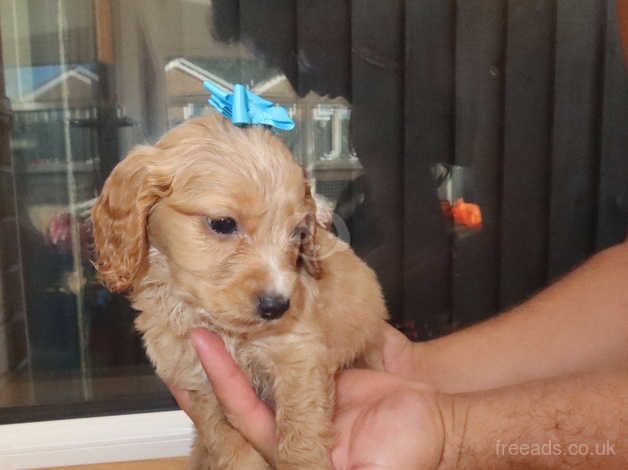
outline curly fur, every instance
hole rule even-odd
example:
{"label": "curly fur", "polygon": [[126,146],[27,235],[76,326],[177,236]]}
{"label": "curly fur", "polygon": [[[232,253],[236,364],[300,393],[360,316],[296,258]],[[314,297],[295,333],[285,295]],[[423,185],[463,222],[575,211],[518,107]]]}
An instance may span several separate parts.
{"label": "curly fur", "polygon": [[[118,164],[109,177],[92,212],[97,267],[106,286],[115,292],[127,292],[139,314],[136,323],[158,374],[166,382],[191,391],[198,435],[190,460],[191,469],[268,469],[271,465],[231,426],[217,403],[188,336],[192,328],[203,327],[218,333],[261,397],[275,406],[278,442],[273,465],[280,470],[330,469],[329,452],[333,442],[334,373],[361,358],[376,367],[375,343],[387,313],[376,276],[345,244],[324,229],[326,212],[318,211],[302,172],[284,145],[269,131],[259,128],[238,129],[216,114],[186,122],[170,131],[154,146],[140,146]],[[264,292],[278,293],[290,299],[290,308],[281,318],[268,321],[257,314],[255,299]],[[224,236],[212,231],[206,221],[221,217],[232,217],[238,222],[237,234]]]}

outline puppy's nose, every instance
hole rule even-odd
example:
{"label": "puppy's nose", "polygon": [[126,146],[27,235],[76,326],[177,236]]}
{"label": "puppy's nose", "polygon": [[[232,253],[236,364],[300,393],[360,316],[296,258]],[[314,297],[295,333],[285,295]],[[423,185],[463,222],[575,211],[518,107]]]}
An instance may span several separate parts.
{"label": "puppy's nose", "polygon": [[269,320],[280,318],[288,309],[290,305],[290,300],[282,296],[262,295],[257,298],[257,306],[259,315],[263,318]]}

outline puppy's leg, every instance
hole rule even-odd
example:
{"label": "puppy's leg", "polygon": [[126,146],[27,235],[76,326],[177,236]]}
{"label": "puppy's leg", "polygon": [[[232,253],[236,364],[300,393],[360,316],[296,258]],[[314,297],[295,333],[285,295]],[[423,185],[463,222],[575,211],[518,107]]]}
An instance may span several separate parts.
{"label": "puppy's leg", "polygon": [[203,443],[200,437],[197,435],[194,441],[191,453],[188,459],[186,469],[189,470],[209,470],[209,455],[206,447]]}
{"label": "puppy's leg", "polygon": [[331,466],[329,453],[333,444],[332,418],[334,400],[333,375],[330,373],[324,358],[317,360],[308,348],[298,349],[292,348],[277,358],[277,373],[274,386],[274,397],[276,409],[277,439],[276,470],[329,470]]}
{"label": "puppy's leg", "polygon": [[192,409],[191,413],[196,419],[198,435],[188,466],[189,470],[267,470],[271,468],[265,460],[237,430],[231,426],[223,414],[214,395],[210,393],[196,392],[191,392]]}

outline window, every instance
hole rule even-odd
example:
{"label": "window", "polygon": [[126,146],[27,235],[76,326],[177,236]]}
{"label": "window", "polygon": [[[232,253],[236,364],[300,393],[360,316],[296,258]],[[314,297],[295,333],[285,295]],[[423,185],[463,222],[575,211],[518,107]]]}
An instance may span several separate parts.
{"label": "window", "polygon": [[[621,240],[626,235],[628,82],[621,56],[614,8],[567,9],[559,2],[520,2],[508,9],[504,0],[487,2],[320,0],[314,1],[196,0],[0,0],[0,413],[0,423],[174,408],[173,400],[153,372],[133,327],[135,314],[123,296],[111,294],[99,284],[90,262],[89,210],[110,171],[134,145],[154,141],[175,124],[208,111],[202,81],[208,78],[227,90],[238,82],[287,108],[297,124],[296,131],[282,134],[297,161],[307,169],[317,192],[331,200],[355,251],[377,271],[394,321],[417,339],[433,337],[493,314],[526,297],[597,250]],[[482,226],[469,227],[452,220],[449,209],[460,197],[481,208]]]}
{"label": "window", "polygon": [[229,31],[218,31],[215,15],[229,15],[229,4],[218,2],[212,10],[208,2],[189,1],[149,2],[126,2],[67,0],[48,2],[4,0],[0,1],[3,90],[10,101],[10,135],[4,134],[4,149],[1,182],[3,207],[2,310],[0,333],[0,422],[174,407],[167,391],[155,376],[133,327],[134,312],[123,297],[111,294],[99,284],[90,262],[89,211],[108,173],[133,145],[155,140],[167,129],[207,111],[208,94],[201,85],[207,78],[227,90],[235,83],[245,83],[251,90],[285,106],[296,121],[298,131],[283,135],[297,160],[311,171],[314,182],[321,180],[318,190],[335,202],[344,188],[362,173],[362,168],[349,147],[350,103],[343,97],[331,98],[312,93],[301,97],[283,71],[231,38]]}

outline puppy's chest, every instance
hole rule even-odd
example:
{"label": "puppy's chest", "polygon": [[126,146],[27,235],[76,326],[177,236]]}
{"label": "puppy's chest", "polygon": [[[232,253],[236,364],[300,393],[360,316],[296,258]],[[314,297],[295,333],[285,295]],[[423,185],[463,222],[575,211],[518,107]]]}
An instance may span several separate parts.
{"label": "puppy's chest", "polygon": [[258,346],[254,345],[240,343],[228,337],[222,337],[226,347],[240,368],[248,377],[258,397],[269,405],[274,408],[273,391],[273,386],[274,382],[273,371],[274,367],[270,359]]}

